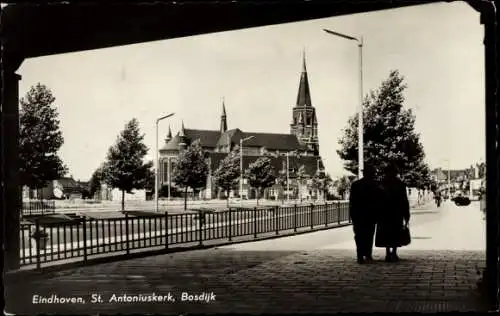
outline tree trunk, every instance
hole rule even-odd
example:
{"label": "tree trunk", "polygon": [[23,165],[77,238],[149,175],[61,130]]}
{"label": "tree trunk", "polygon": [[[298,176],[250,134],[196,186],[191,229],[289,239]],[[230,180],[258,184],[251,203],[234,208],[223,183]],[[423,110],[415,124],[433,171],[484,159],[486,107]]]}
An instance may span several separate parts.
{"label": "tree trunk", "polygon": [[122,190],[122,194],[121,205],[121,210],[124,211],[124,206],[125,196],[125,192],[126,191]]}
{"label": "tree trunk", "polygon": [[187,210],[187,191],[188,187],[186,186],[185,185],[185,189],[184,204],[184,210]]}
{"label": "tree trunk", "polygon": [[261,190],[257,189],[256,190],[256,202],[257,206],[259,205],[259,201],[260,193],[259,191]]}

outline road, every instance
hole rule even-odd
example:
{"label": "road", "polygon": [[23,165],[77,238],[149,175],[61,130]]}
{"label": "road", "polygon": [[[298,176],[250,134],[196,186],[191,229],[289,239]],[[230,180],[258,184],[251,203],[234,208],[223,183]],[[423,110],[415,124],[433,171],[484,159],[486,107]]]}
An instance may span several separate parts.
{"label": "road", "polygon": [[[196,243],[200,241],[200,224],[196,212],[187,214],[171,214],[166,221],[164,216],[128,217],[97,219],[88,219],[84,222],[72,223],[65,223],[54,225],[42,224],[49,236],[48,246],[46,250],[41,250],[42,261],[50,261],[83,255],[83,249],[87,248],[87,255],[125,250],[127,246],[131,249],[151,247],[165,245],[165,236],[168,235],[168,245],[183,243]],[[201,230],[202,240],[209,240],[225,238],[232,236],[252,235],[271,232],[303,227],[311,227],[311,217],[313,226],[345,223],[348,219],[347,204],[329,204],[327,213],[325,205],[316,206],[311,213],[310,206],[297,206],[296,212],[293,207],[264,210],[242,209],[232,211],[231,215],[227,212],[217,212],[205,214],[205,222]],[[25,264],[31,264],[35,262],[37,253],[35,240],[30,236],[36,225],[25,225],[21,238],[21,257]]]}
{"label": "road", "polygon": [[[86,203],[72,203],[68,202],[64,203],[57,201],[56,206],[55,213],[59,214],[76,213],[85,213],[90,214],[104,212],[120,212],[121,208],[121,204],[117,203],[100,203],[96,204]],[[258,207],[268,207],[298,204],[324,204],[324,201],[317,202],[313,201],[305,201],[301,202],[297,200],[283,201],[261,200],[258,206],[256,200],[243,200],[242,202],[238,200],[230,200],[229,205],[230,208],[247,207],[251,208]],[[229,209],[225,200],[203,200],[201,201],[188,201],[187,209],[210,208],[218,210]],[[183,201],[165,201],[161,200],[159,203],[159,212],[185,212]],[[127,201],[124,208],[129,211],[144,210],[155,211],[154,201]]]}

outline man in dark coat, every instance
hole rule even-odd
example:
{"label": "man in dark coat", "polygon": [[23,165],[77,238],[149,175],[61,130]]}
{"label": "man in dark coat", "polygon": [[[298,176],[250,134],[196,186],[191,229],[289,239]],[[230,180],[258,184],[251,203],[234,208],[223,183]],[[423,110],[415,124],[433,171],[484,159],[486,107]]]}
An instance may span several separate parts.
{"label": "man in dark coat", "polygon": [[374,171],[373,166],[365,165],[362,178],[352,183],[350,191],[349,204],[350,215],[353,225],[354,235],[357,251],[357,260],[360,264],[373,260],[372,255],[374,234],[376,222],[380,206],[381,190],[377,182],[374,178]]}
{"label": "man in dark coat", "polygon": [[397,177],[397,171],[393,166],[389,166],[384,171],[384,178],[382,181],[382,188],[384,191],[384,206],[380,212],[380,216],[377,222],[377,229],[375,241],[375,246],[386,248],[386,262],[398,261],[397,248],[402,246],[401,241],[403,227],[408,224],[410,217],[410,208],[408,198],[406,185]]}

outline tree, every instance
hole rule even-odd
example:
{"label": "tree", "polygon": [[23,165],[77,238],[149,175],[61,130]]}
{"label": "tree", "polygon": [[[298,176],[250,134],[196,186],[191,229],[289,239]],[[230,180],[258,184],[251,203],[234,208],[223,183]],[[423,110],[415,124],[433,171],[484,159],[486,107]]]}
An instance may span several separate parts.
{"label": "tree", "polygon": [[296,173],[296,177],[298,185],[300,200],[302,203],[302,193],[304,186],[304,181],[308,179],[308,174],[307,176],[306,170],[304,165],[301,165],[297,171]]}
{"label": "tree", "polygon": [[205,187],[208,174],[208,165],[205,158],[205,154],[201,147],[200,142],[197,140],[190,145],[187,149],[180,153],[173,173],[173,181],[178,185],[184,188],[184,210],[187,210],[187,192],[188,188],[192,188],[194,192],[196,189]]}
{"label": "tree", "polygon": [[[288,180],[287,175],[287,171],[284,169],[280,169],[282,170],[279,170],[276,178],[276,182],[280,185],[283,191],[286,191],[287,189],[287,182]],[[284,202],[285,194],[281,194],[281,199],[283,205]],[[289,194],[287,191],[286,194]]]}
{"label": "tree", "polygon": [[[406,88],[403,78],[397,70],[392,70],[387,78],[376,91],[371,91],[365,99],[363,104],[364,126],[364,163],[373,165],[376,169],[376,176],[380,178],[382,169],[389,165],[395,166],[399,171],[403,180],[409,186],[416,186],[425,176],[414,171],[415,169],[422,170],[426,168],[423,160],[425,156],[422,144],[420,143],[419,136],[414,130],[415,116],[411,109],[403,110],[404,97],[403,93]],[[349,119],[342,138],[338,141],[342,148],[336,152],[344,162],[344,168],[353,173],[357,173],[358,167],[358,155],[357,118],[359,113]]]}
{"label": "tree", "polygon": [[335,181],[335,186],[337,190],[337,192],[341,199],[345,199],[345,196],[351,185],[354,180],[354,176],[349,176],[345,175]]}
{"label": "tree", "polygon": [[271,159],[265,155],[264,157],[260,157],[254,162],[250,164],[247,170],[245,175],[248,180],[249,185],[254,188],[255,188],[257,192],[256,197],[257,201],[257,205],[262,191],[276,183],[275,171],[271,163]]}
{"label": "tree", "polygon": [[118,137],[115,144],[109,148],[106,161],[103,168],[103,178],[105,182],[113,188],[117,188],[122,191],[121,209],[124,210],[125,204],[125,193],[132,193],[132,189],[143,189],[146,184],[147,175],[151,166],[151,162],[144,163],[144,158],[148,151],[147,146],[143,143],[144,135],[140,133],[138,121],[134,118],[126,124],[124,129]]}
{"label": "tree", "polygon": [[153,161],[149,161],[146,163],[149,167],[146,171],[145,176],[144,189],[148,190],[149,191],[153,191],[155,188],[155,172],[154,165]]}
{"label": "tree", "polygon": [[480,162],[482,163],[477,163],[476,166],[478,169],[478,178],[484,178],[486,175],[486,163],[484,162]]}
{"label": "tree", "polygon": [[51,107],[56,100],[52,94],[51,90],[39,83],[29,89],[25,97],[20,100],[20,126],[19,153],[20,163],[19,167],[21,184],[27,186],[31,189],[40,189],[46,186],[49,181],[58,179],[66,175],[67,169],[60,158],[57,153],[63,144],[64,140],[60,129],[57,109]]}
{"label": "tree", "polygon": [[100,192],[101,188],[101,185],[103,181],[103,177],[104,165],[103,163],[101,166],[94,171],[91,177],[89,185],[90,186],[89,191],[91,197],[94,197],[97,192]]}
{"label": "tree", "polygon": [[217,187],[223,189],[226,194],[227,199],[226,200],[227,205],[229,208],[229,193],[232,188],[238,183],[238,179],[240,176],[240,156],[238,151],[233,150],[222,160],[217,168],[214,173],[214,177],[215,183]]}
{"label": "tree", "polygon": [[423,163],[424,162],[419,162],[415,167],[407,171],[402,177],[402,180],[407,183],[412,187],[422,190],[430,186],[431,182],[431,172],[427,164]]}
{"label": "tree", "polygon": [[331,181],[331,178],[327,175],[323,173],[317,173],[312,177],[312,181],[311,186],[316,192],[316,199],[319,199],[320,195],[323,196],[325,195],[325,192],[329,186]]}

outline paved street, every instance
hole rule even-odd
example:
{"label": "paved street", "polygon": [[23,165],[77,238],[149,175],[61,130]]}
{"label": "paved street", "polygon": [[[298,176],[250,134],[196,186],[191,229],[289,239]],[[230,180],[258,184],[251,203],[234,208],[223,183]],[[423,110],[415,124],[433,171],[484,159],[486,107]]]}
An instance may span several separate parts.
{"label": "paved street", "polygon": [[[401,263],[383,263],[384,250],[375,250],[376,263],[368,265],[355,264],[354,243],[352,239],[352,226],[283,238],[228,246],[211,249],[164,255],[70,269],[30,278],[24,276],[22,283],[9,278],[6,288],[7,312],[21,314],[48,313],[72,314],[81,313],[208,313],[236,312],[253,313],[279,313],[302,312],[314,313],[353,312],[405,312],[482,311],[484,308],[475,289],[479,271],[484,267],[485,232],[483,219],[476,203],[463,207],[457,207],[448,202],[438,209],[431,205],[425,208],[413,211],[411,220],[412,244],[400,251]],[[170,293],[176,301],[150,303],[108,302],[112,298],[124,295],[136,296],[153,294],[166,296]],[[81,297],[86,303],[64,304],[33,304],[34,296]],[[208,293],[203,299],[215,296],[215,301],[192,302],[182,301],[183,292],[193,295]],[[96,294],[96,303],[92,303],[92,294]]]}
{"label": "paved street", "polygon": [[[40,260],[44,263],[48,261],[61,260],[78,257],[83,260],[83,248],[87,250],[87,255],[126,251],[127,247],[130,249],[160,247],[165,245],[165,239],[168,234],[168,245],[175,246],[182,244],[197,244],[201,241],[221,239],[227,241],[230,230],[233,237],[254,236],[274,232],[278,229],[280,232],[297,229],[324,228],[327,223],[330,227],[348,223],[347,204],[331,203],[327,205],[323,204],[312,208],[308,205],[276,209],[249,209],[233,210],[230,217],[229,212],[218,212],[206,214],[205,223],[200,231],[197,213],[169,215],[168,223],[164,216],[144,217],[129,216],[127,224],[124,218],[95,220],[88,220],[84,223],[62,224],[53,225],[45,230],[50,238],[47,246],[40,250]],[[36,263],[37,255],[36,243],[30,236],[35,226],[25,226],[21,238],[21,256],[23,265],[32,265]]]}

